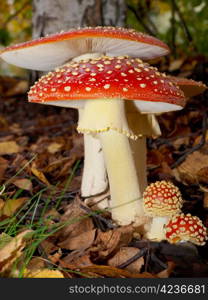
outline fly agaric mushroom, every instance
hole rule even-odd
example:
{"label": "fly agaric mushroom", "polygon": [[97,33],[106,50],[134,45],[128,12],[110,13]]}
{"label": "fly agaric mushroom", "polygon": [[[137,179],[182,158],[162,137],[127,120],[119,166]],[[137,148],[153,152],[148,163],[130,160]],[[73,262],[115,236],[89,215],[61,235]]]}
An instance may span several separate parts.
{"label": "fly agaric mushroom", "polygon": [[[137,135],[129,129],[128,123],[126,119],[124,105],[125,100],[134,101],[134,103],[142,113],[164,112],[182,109],[185,103],[185,99],[182,91],[168,79],[149,65],[141,63],[141,59],[131,59],[127,57],[108,57],[104,56],[96,59],[87,59],[74,63],[69,63],[54,71],[42,77],[31,89],[29,93],[29,101],[39,103],[81,108],[78,125],[79,132],[95,136],[100,140],[104,155],[110,186],[112,204],[112,216],[115,221],[122,225],[130,224],[143,215],[142,197],[137,178],[136,170],[128,139],[136,139]],[[155,82],[159,83],[157,86]]]}
{"label": "fly agaric mushroom", "polygon": [[128,55],[132,57],[138,57],[142,59],[150,59],[168,54],[169,53],[169,49],[167,45],[161,41],[153,37],[143,33],[135,31],[134,29],[129,29],[118,27],[100,27],[91,27],[72,29],[68,31],[55,34],[27,42],[8,47],[1,51],[1,58],[10,63],[25,68],[43,71],[49,71],[67,62],[75,57],[82,55],[88,55],[84,58],[89,58],[88,54],[98,53],[99,55],[104,54],[111,56]]}
{"label": "fly agaric mushroom", "polygon": [[[90,27],[75,29],[69,31],[51,35],[35,40],[8,47],[0,52],[1,58],[8,62],[21,67],[43,71],[48,71],[65,63],[72,59],[77,62],[84,58],[92,58],[99,57],[102,53],[109,56],[128,55],[132,57],[139,57],[143,59],[149,59],[165,55],[169,53],[169,47],[160,40],[143,33],[137,32],[133,29],[129,29],[117,27],[99,27]],[[84,139],[85,155],[83,176],[81,190],[81,196],[88,197],[101,193],[107,189],[108,185],[102,150],[99,140],[90,135],[84,134]],[[142,125],[148,135],[157,135],[160,133],[158,124],[154,116],[149,115],[138,118],[143,118]],[[141,168],[146,170],[146,157],[145,153],[146,149],[146,140],[145,135],[138,142],[144,156],[143,163],[137,162],[137,169]],[[146,185],[146,176],[141,187],[142,191]],[[128,119],[134,122],[132,113],[130,113]],[[143,172],[137,172],[142,182]],[[126,104],[127,110],[130,104]],[[60,101],[59,106],[62,106]],[[81,114],[80,108],[79,113]]]}
{"label": "fly agaric mushroom", "polygon": [[168,182],[164,181],[158,181],[149,185],[145,190],[143,196],[144,206],[144,210],[147,216],[152,217],[152,222],[148,231],[145,236],[151,240],[162,241],[165,237],[164,226],[170,218],[174,215],[179,213],[181,209],[182,205],[182,199],[181,194],[178,188],[170,182]]}
{"label": "fly agaric mushroom", "polygon": [[179,214],[174,216],[173,216],[165,226],[165,232],[166,238],[170,243],[189,242],[190,242],[199,246],[201,246],[205,245],[206,241],[208,238],[207,234],[207,230],[200,219],[196,216],[192,216],[191,214]]}

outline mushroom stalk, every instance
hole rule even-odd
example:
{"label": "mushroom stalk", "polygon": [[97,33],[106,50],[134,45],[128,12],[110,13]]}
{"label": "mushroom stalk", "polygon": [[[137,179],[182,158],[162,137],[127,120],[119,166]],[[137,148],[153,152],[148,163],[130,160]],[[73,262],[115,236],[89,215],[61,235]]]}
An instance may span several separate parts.
{"label": "mushroom stalk", "polygon": [[142,215],[142,205],[141,200],[142,194],[139,186],[134,162],[129,142],[128,137],[123,134],[113,130],[109,130],[111,131],[101,133],[99,134],[103,150],[110,184],[112,217],[115,220],[121,225],[125,225],[129,224],[134,221],[139,214]]}
{"label": "mushroom stalk", "polygon": [[92,136],[93,135],[84,134],[84,167],[82,179],[81,190],[81,195],[84,197],[91,197],[94,195],[100,194],[106,190],[108,186],[108,183],[106,171],[103,154],[99,139]]}
{"label": "mushroom stalk", "polygon": [[129,138],[135,139],[136,137],[131,133],[126,120],[124,106],[124,100],[118,99],[102,99],[98,100],[88,100],[79,120],[78,129],[81,132],[85,134],[97,134],[100,140],[103,152],[108,175],[111,195],[112,218],[120,225],[126,225],[136,221],[137,217],[142,217],[144,213],[141,199],[142,195],[138,181],[136,169],[132,153],[129,142]]}
{"label": "mushroom stalk", "polygon": [[170,218],[168,217],[154,217],[150,226],[148,233],[146,235],[147,238],[153,241],[160,241],[166,239],[165,234],[164,227],[166,223],[167,223]]}

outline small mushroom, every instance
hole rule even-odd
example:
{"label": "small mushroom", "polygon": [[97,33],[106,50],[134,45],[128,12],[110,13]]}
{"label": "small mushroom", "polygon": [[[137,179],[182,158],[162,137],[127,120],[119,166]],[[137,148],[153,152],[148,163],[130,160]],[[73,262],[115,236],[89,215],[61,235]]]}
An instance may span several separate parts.
{"label": "small mushroom", "polygon": [[178,214],[174,216],[173,216],[165,226],[165,235],[167,240],[171,243],[179,243],[184,242],[182,243],[190,242],[196,245],[201,246],[205,245],[206,242],[208,238],[207,234],[207,230],[200,219],[196,216],[192,216],[191,214]]}
{"label": "small mushroom", "polygon": [[181,209],[182,205],[182,199],[181,194],[178,188],[170,182],[164,181],[158,181],[149,185],[145,190],[143,196],[144,206],[144,210],[147,216],[152,217],[152,221],[149,229],[146,233],[146,237],[151,240],[156,241],[160,241],[165,239],[165,235],[164,226],[172,216],[179,213]]}
{"label": "small mushroom", "polygon": [[[141,113],[163,112],[182,109],[185,104],[185,99],[182,91],[160,73],[148,65],[143,63],[138,59],[133,59],[126,57],[110,57],[104,56],[99,58],[83,60],[66,64],[62,67],[42,77],[31,89],[29,93],[29,101],[39,103],[57,105],[69,107],[79,108],[81,113],[79,117],[78,128],[79,132],[98,138],[101,144],[108,175],[112,202],[111,205],[113,219],[120,225],[127,225],[144,216],[142,201],[142,194],[138,180],[134,161],[129,143],[129,139],[135,140],[138,135],[131,131],[128,125],[125,112],[125,101],[134,101],[134,103]],[[162,81],[159,87],[155,87],[154,81]]]}

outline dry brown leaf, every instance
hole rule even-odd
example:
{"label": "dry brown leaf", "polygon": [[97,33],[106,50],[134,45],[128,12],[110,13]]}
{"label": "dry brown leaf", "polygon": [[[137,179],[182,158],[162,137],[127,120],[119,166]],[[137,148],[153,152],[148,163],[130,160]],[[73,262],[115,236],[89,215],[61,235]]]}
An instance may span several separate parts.
{"label": "dry brown leaf", "polygon": [[127,226],[123,226],[119,228],[107,231],[107,232],[98,231],[97,237],[95,243],[95,248],[91,250],[97,252],[98,252],[98,257],[101,258],[106,258],[116,252],[120,247],[128,245],[130,241],[131,241],[133,237],[133,234],[134,228],[130,225]]}
{"label": "dry brown leaf", "polygon": [[0,181],[3,179],[4,175],[9,163],[9,161],[1,157],[0,158]]}
{"label": "dry brown leaf", "polygon": [[2,209],[5,203],[3,199],[0,198],[0,211]]}
{"label": "dry brown leaf", "polygon": [[37,270],[29,271],[26,270],[25,275],[24,273],[24,278],[64,278],[63,274],[58,270],[54,270],[48,269],[44,268],[46,269],[41,269]]}
{"label": "dry brown leaf", "polygon": [[7,199],[0,213],[0,214],[8,217],[13,215],[29,198],[27,197],[20,197],[22,198],[12,199]]}
{"label": "dry brown leaf", "polygon": [[77,196],[66,208],[66,210],[64,214],[61,219],[61,222],[66,222],[70,225],[66,225],[59,233],[59,241],[61,242],[65,240],[66,238],[70,238],[79,236],[81,234],[91,230],[95,228],[94,227],[92,220],[80,206],[80,205],[84,205],[83,204]]}
{"label": "dry brown leaf", "polygon": [[50,144],[47,148],[48,152],[52,154],[53,154],[61,150],[62,146],[62,144],[54,142]]}
{"label": "dry brown leaf", "polygon": [[92,229],[92,230],[87,231],[80,234],[78,236],[72,237],[67,238],[67,239],[57,245],[60,246],[62,248],[70,250],[83,250],[89,248],[92,244],[95,238],[96,229]]}
{"label": "dry brown leaf", "polygon": [[17,153],[19,152],[21,148],[20,147],[15,141],[8,141],[6,142],[0,142],[0,155],[10,154]]}
{"label": "dry brown leaf", "polygon": [[4,247],[0,249],[0,272],[3,272],[7,270],[11,267],[15,260],[21,256],[23,252],[22,251],[26,245],[26,242],[31,238],[32,230],[24,230],[26,231],[22,232],[15,237],[11,238],[13,239],[7,243]]}
{"label": "dry brown leaf", "polygon": [[[122,247],[113,257],[108,260],[108,262],[107,262],[109,266],[113,266],[115,267],[126,262],[126,261],[134,256],[140,252],[140,250],[136,248],[132,247]],[[125,269],[126,270],[133,273],[140,273],[141,269],[144,264],[144,260],[143,257],[140,257],[140,258],[136,260],[127,266]]]}
{"label": "dry brown leaf", "polygon": [[98,265],[95,265],[91,266],[79,268],[79,271],[84,274],[93,273],[111,278],[155,278],[158,276],[155,276],[149,273],[142,273],[140,274],[136,273],[132,273],[128,271],[121,269],[116,268],[111,266]]}
{"label": "dry brown leaf", "polygon": [[12,181],[13,184],[19,188],[24,190],[31,191],[32,191],[32,182],[28,179],[16,179]]}
{"label": "dry brown leaf", "polygon": [[42,182],[48,186],[50,185],[49,181],[47,179],[44,174],[44,173],[39,170],[33,165],[31,168],[31,172]]}
{"label": "dry brown leaf", "polygon": [[70,269],[74,269],[82,267],[89,266],[93,265],[92,260],[91,262],[90,255],[88,254],[84,254],[83,256],[83,252],[79,251],[80,252],[74,251],[73,251],[61,260],[59,261],[62,267],[68,268]]}
{"label": "dry brown leaf", "polygon": [[188,155],[185,161],[175,169],[174,170],[174,175],[180,179],[183,183],[188,184],[196,184],[198,183],[197,179],[197,175],[200,169],[205,168],[203,167],[208,167],[208,155],[204,154],[199,151],[196,151],[189,155]]}

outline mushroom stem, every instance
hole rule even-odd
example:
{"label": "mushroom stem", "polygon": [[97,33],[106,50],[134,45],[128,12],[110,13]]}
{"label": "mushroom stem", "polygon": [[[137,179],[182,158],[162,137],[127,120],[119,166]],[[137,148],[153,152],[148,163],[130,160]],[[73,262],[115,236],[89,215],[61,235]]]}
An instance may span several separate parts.
{"label": "mushroom stem", "polygon": [[136,138],[129,129],[125,115],[124,100],[118,99],[102,99],[98,100],[88,100],[80,117],[78,127],[78,131],[94,135],[96,132],[100,140],[103,152],[108,175],[111,195],[112,218],[120,225],[126,225],[136,221],[136,217],[143,217],[142,192],[139,186],[135,164],[129,142],[129,138],[135,139]]}
{"label": "mushroom stem", "polygon": [[165,235],[164,226],[168,221],[169,219],[169,217],[154,217],[150,226],[148,233],[146,235],[147,238],[153,241],[160,241],[166,239]]}
{"label": "mushroom stem", "polygon": [[111,131],[100,133],[99,135],[101,142],[103,150],[110,184],[111,198],[112,218],[116,221],[121,225],[126,225],[131,223],[131,222],[135,221],[136,217],[142,216],[143,212],[141,200],[142,194],[139,186],[134,162],[129,142],[128,137],[123,134],[113,130],[109,130]]}
{"label": "mushroom stem", "polygon": [[108,185],[108,183],[106,171],[103,154],[99,139],[92,136],[93,135],[84,134],[84,152],[85,156],[84,161],[84,167],[82,179],[81,190],[81,195],[84,197],[89,197],[103,192],[107,189]]}
{"label": "mushroom stem", "polygon": [[142,137],[135,140],[130,140],[130,144],[132,152],[134,158],[137,175],[140,188],[140,191],[143,193],[147,185],[147,173],[146,168],[147,162],[146,164],[147,156],[146,158],[147,153],[146,144],[146,137]]}

